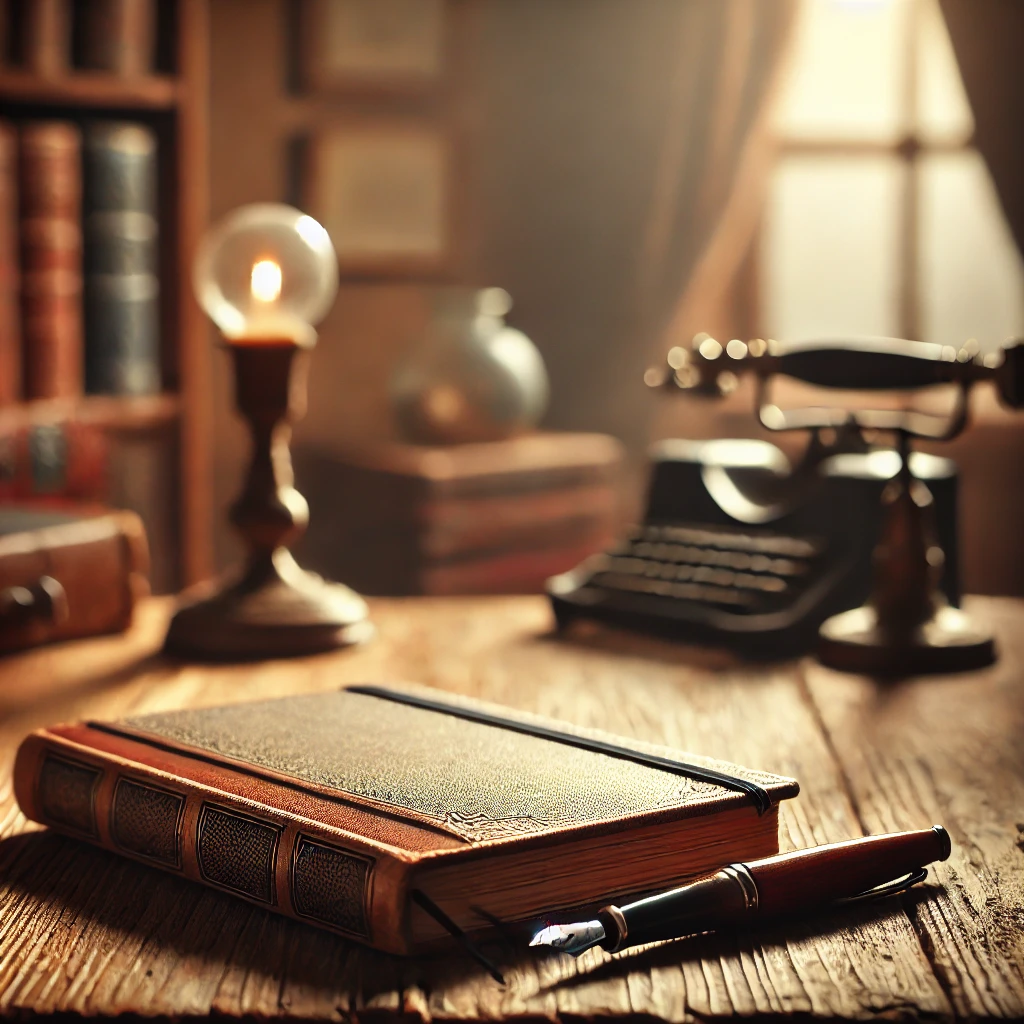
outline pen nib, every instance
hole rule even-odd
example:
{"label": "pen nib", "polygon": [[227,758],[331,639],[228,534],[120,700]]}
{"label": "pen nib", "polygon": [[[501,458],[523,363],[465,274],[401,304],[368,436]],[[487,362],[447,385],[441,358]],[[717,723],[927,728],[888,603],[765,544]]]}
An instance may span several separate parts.
{"label": "pen nib", "polygon": [[601,943],[606,937],[605,929],[599,921],[592,920],[586,922],[550,925],[537,932],[530,942],[530,946],[546,946],[576,956]]}

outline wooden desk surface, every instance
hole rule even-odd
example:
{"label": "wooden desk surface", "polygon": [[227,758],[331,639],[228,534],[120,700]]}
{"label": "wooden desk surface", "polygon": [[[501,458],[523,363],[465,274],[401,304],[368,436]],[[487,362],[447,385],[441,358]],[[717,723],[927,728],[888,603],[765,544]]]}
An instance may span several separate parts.
{"label": "wooden desk surface", "polygon": [[[377,641],[362,649],[298,661],[211,668],[169,664],[157,656],[168,605],[151,602],[130,635],[32,652],[0,664],[0,1012],[136,1013],[178,1018],[210,1014],[315,1020],[644,1017],[678,1022],[734,1014],[858,1018],[1024,1017],[1024,603],[976,600],[972,608],[996,622],[1004,654],[996,668],[972,675],[918,680],[889,687],[829,672],[809,661],[766,669],[731,666],[726,658],[602,631],[569,645],[550,639],[548,607],[538,598],[376,601]],[[595,948],[578,961],[557,954],[538,959],[504,945],[492,950],[509,979],[502,989],[460,954],[418,961],[392,959],[190,883],[29,826],[13,805],[9,770],[18,739],[39,724],[334,688],[349,681],[410,679],[798,777],[802,795],[782,806],[782,844],[790,848],[941,822],[953,836],[953,856],[933,870],[934,884],[873,906],[851,907],[807,924],[674,942],[612,957]]]}

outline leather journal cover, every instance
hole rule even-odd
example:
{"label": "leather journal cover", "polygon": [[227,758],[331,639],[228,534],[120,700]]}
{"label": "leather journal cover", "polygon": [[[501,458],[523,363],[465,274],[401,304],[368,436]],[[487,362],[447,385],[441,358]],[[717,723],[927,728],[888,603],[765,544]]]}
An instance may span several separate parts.
{"label": "leather journal cover", "polygon": [[514,922],[673,884],[734,861],[770,855],[778,850],[777,802],[799,792],[794,780],[632,741],[424,688],[368,686],[261,702],[156,714],[110,723],[91,722],[40,729],[20,745],[15,772],[16,797],[27,818],[387,951],[409,953],[444,940],[447,933],[414,895],[419,893],[466,931],[483,930],[489,921]]}

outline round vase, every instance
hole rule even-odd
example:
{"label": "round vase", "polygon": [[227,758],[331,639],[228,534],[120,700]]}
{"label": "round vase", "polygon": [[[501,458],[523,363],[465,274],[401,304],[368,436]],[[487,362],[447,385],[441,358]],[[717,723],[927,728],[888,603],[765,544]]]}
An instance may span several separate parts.
{"label": "round vase", "polygon": [[421,444],[450,444],[499,440],[520,433],[536,425],[548,405],[549,389],[547,374],[540,352],[525,334],[506,325],[503,319],[511,304],[508,294],[501,289],[444,288],[433,294],[431,320],[419,345],[394,375],[391,388],[393,408],[404,439]]}

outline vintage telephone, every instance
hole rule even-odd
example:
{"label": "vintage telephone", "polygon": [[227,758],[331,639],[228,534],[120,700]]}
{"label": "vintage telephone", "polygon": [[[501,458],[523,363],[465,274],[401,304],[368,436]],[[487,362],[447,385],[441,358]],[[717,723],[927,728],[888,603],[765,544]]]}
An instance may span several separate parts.
{"label": "vintage telephone", "polygon": [[[808,430],[811,439],[795,469],[774,445],[754,440],[668,441],[656,447],[645,519],[618,547],[548,581],[548,590],[560,627],[579,617],[603,619],[696,642],[728,646],[751,658],[780,657],[817,648],[823,661],[838,668],[883,674],[958,670],[990,663],[995,655],[992,640],[959,610],[955,467],[950,460],[909,450],[911,439],[950,440],[966,426],[969,391],[976,381],[993,380],[1006,405],[1024,407],[1024,343],[982,357],[974,350],[899,339],[861,339],[785,344],[761,341],[721,343],[699,334],[691,349],[672,348],[665,370],[648,370],[647,385],[706,398],[728,394],[746,374],[756,378],[756,415],[768,431]],[[826,389],[893,391],[953,385],[953,411],[940,416],[917,410],[810,408],[783,411],[771,401],[771,381],[783,375]],[[865,436],[894,436],[895,447],[875,447]]]}

